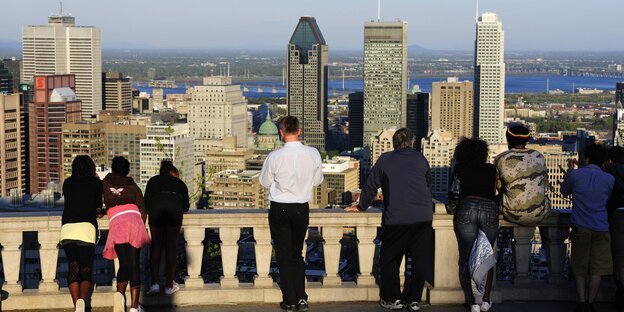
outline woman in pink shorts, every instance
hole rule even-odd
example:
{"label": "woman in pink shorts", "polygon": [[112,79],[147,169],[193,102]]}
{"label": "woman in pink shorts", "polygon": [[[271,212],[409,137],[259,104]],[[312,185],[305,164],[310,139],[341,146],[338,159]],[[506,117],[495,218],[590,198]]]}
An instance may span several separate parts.
{"label": "woman in pink shorts", "polygon": [[107,241],[103,253],[103,257],[112,260],[119,257],[119,269],[117,273],[117,291],[114,296],[114,312],[125,312],[126,305],[125,300],[125,293],[128,283],[130,283],[131,305],[130,312],[136,312],[143,311],[138,302],[140,290],[140,249],[150,242],[145,225],[146,213],[143,196],[141,191],[131,178],[127,176],[129,172],[129,162],[123,157],[115,157],[112,162],[112,172],[103,179],[103,188],[104,202],[107,209],[107,215],[110,223]]}

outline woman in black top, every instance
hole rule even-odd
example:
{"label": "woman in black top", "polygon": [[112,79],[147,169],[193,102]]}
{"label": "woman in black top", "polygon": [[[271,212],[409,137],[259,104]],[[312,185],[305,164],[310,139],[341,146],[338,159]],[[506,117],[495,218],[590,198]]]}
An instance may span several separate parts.
{"label": "woman in black top", "polygon": [[85,300],[89,297],[91,288],[93,262],[94,262],[98,214],[102,206],[102,183],[96,174],[95,164],[89,156],[81,155],[75,158],[72,164],[72,175],[64,181],[63,188],[65,203],[62,218],[61,243],[66,254],[69,268],[67,280],[69,289],[76,311],[85,311]]}
{"label": "woman in black top", "polygon": [[[490,243],[493,247],[498,233],[499,224],[498,207],[495,202],[497,178],[496,167],[492,164],[487,163],[488,151],[488,145],[484,140],[462,138],[455,150],[454,158],[456,163],[453,176],[457,175],[461,186],[459,206],[454,217],[454,228],[458,239],[460,279],[465,290],[471,289],[468,265],[469,257],[480,230],[485,233]],[[489,298],[493,276],[493,269],[489,269],[484,293],[482,298],[474,297],[471,311],[488,311],[492,305]]]}
{"label": "woman in black top", "polygon": [[169,160],[161,161],[160,174],[151,178],[146,185],[144,198],[148,214],[150,230],[152,239],[150,264],[152,284],[147,293],[152,295],[160,292],[159,277],[159,271],[162,247],[165,247],[166,263],[166,280],[164,293],[169,296],[179,290],[179,286],[174,282],[174,278],[177,252],[177,242],[182,223],[183,213],[189,210],[190,206],[187,186],[179,178],[179,171]]}

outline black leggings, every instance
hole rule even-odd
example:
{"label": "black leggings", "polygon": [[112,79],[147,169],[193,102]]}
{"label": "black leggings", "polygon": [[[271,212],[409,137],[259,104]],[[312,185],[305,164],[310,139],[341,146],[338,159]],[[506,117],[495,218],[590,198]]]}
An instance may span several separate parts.
{"label": "black leggings", "polygon": [[123,244],[115,244],[115,251],[117,254],[119,261],[119,267],[116,278],[118,283],[126,283],[130,282],[131,288],[136,288],[141,286],[140,277],[140,248],[135,248],[128,243]]}
{"label": "black leggings", "polygon": [[68,243],[63,245],[64,250],[67,258],[68,266],[69,267],[67,280],[68,284],[83,281],[92,281],[92,270],[95,254],[95,245],[79,245],[76,243]]}

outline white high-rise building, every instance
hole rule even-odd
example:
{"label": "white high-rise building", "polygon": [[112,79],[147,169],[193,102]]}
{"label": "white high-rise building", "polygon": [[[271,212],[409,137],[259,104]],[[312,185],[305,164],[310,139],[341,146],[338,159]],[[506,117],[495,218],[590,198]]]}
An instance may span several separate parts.
{"label": "white high-rise building", "polygon": [[364,29],[364,88],[363,143],[369,145],[380,130],[391,128],[401,128],[406,126],[407,92],[408,77],[407,54],[408,42],[407,38],[408,26],[407,22],[400,21],[396,22],[366,22]]}
{"label": "white high-rise building", "polygon": [[485,13],[478,19],[476,28],[474,78],[474,125],[473,129],[475,137],[481,138],[491,144],[499,144],[504,142],[504,106],[505,84],[504,41],[504,33],[501,22],[495,13]]}
{"label": "white high-rise building", "polygon": [[614,146],[619,146],[624,147],[624,109],[621,102],[617,102],[616,109],[614,114],[613,143]]}
{"label": "white high-rise building", "polygon": [[48,25],[34,26],[27,26],[23,28],[22,40],[23,44],[23,67],[21,73],[21,81],[33,84],[33,76],[38,75],[75,74],[75,92],[78,99],[82,101],[82,118],[90,118],[102,111],[102,76],[101,53],[101,37],[99,28],[91,26],[76,26],[74,17],[61,14],[48,17]]}
{"label": "white high-rise building", "polygon": [[371,154],[371,167],[375,165],[376,162],[382,154],[394,150],[393,143],[393,137],[397,130],[396,128],[392,128],[386,129],[379,130],[370,142]]}
{"label": "white high-rise building", "polygon": [[194,182],[195,179],[193,149],[193,137],[189,135],[189,131],[188,124],[175,124],[171,125],[159,124],[147,125],[147,137],[140,140],[140,182],[144,187],[150,178],[158,174],[161,161],[166,159],[171,160],[178,169],[180,173],[180,177],[188,187],[190,193],[193,193],[196,188]]}
{"label": "white high-rise building", "polygon": [[188,109],[188,121],[191,135],[195,138],[194,156],[198,159],[206,158],[206,153],[210,148],[217,147],[222,147],[222,139],[229,135],[237,137],[237,147],[247,147],[247,101],[243,95],[239,85],[232,83],[232,77],[216,76],[213,77],[205,77],[203,81],[203,85],[195,86],[192,91],[192,100],[189,104]]}

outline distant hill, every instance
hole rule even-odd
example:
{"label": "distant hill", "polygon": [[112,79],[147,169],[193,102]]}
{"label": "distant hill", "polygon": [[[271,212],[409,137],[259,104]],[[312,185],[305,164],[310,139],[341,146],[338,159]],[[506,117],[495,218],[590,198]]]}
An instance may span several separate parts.
{"label": "distant hill", "polygon": [[15,56],[16,57],[21,58],[21,50],[22,46],[20,41],[8,40],[0,40],[0,58],[5,57],[11,57]]}

